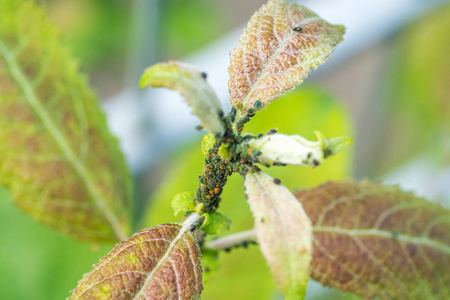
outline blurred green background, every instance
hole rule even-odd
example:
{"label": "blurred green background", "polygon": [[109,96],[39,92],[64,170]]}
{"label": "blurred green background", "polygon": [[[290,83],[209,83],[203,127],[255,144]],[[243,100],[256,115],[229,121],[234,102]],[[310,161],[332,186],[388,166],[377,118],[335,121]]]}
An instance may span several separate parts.
{"label": "blurred green background", "polygon": [[[349,177],[382,179],[406,166],[413,166],[405,172],[421,172],[420,166],[414,167],[415,161],[426,162],[429,174],[444,174],[450,164],[450,5],[446,4],[398,31],[395,35],[358,56],[342,63],[338,70],[317,78],[289,93],[258,114],[244,130],[253,133],[265,132],[274,128],[286,134],[299,134],[314,140],[313,131],[318,130],[330,137],[344,135],[354,137],[356,144],[354,148],[329,159],[318,169],[297,167],[271,168],[266,171],[293,190],[315,186],[330,180],[342,180]],[[107,253],[114,245],[88,245],[75,242],[36,223],[14,207],[5,189],[0,190],[0,299],[61,299],[69,296],[69,292],[98,259]],[[91,75],[91,81],[104,99],[112,95],[125,86],[124,69],[128,64],[133,16],[132,1],[70,0],[40,0],[60,29],[64,40],[79,59],[83,69]],[[156,57],[160,60],[179,58],[202,48],[241,22],[241,13],[232,13],[238,8],[206,0],[165,0],[161,4]],[[181,191],[194,191],[203,166],[200,144],[203,133],[194,133],[192,141],[178,146],[159,164],[136,179],[145,192],[136,191],[140,198],[149,199],[142,210],[136,230],[153,225],[180,220],[173,216],[169,200]],[[207,276],[203,299],[274,299],[282,297],[277,293],[273,280],[257,247],[246,250],[239,249],[219,255],[219,270]],[[250,229],[252,225],[251,215],[243,194],[241,177],[233,175],[225,189],[220,210],[233,220],[232,232]],[[367,73],[362,69],[360,74],[367,74],[370,84],[362,89],[363,101],[342,88],[341,82],[346,70],[357,70],[371,65],[364,63],[373,59],[383,67]],[[337,292],[313,288],[306,299],[352,299],[351,295],[342,295]],[[437,192],[437,198],[444,202],[448,194]],[[436,181],[430,178],[431,189]]]}

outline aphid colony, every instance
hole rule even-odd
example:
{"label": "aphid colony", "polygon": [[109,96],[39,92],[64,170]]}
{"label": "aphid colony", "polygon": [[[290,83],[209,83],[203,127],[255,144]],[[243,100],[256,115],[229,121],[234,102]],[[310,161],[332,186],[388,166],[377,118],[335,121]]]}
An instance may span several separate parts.
{"label": "aphid colony", "polygon": [[[200,185],[197,191],[196,203],[202,202],[204,207],[204,212],[211,212],[217,210],[220,200],[220,196],[227,181],[228,176],[236,172],[244,176],[250,170],[260,170],[257,166],[253,164],[257,156],[261,154],[259,150],[250,148],[245,142],[249,140],[263,136],[263,133],[257,136],[251,135],[241,136],[244,124],[250,120],[255,114],[255,110],[261,106],[261,101],[255,101],[254,108],[247,109],[247,114],[242,118],[236,122],[236,109],[233,107],[229,115],[225,116],[221,110],[218,114],[222,121],[226,129],[225,133],[221,136],[216,136],[216,143],[209,151],[208,155],[205,159],[205,165],[203,170],[203,174],[199,177]],[[237,133],[232,132],[233,123],[235,123]],[[267,134],[272,134],[277,131],[272,130]]]}

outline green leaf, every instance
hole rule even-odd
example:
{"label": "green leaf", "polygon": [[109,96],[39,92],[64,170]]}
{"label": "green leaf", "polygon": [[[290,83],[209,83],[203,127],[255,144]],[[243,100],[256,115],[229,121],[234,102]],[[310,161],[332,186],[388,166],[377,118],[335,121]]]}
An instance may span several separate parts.
{"label": "green leaf", "polygon": [[276,280],[284,299],[304,299],[309,276],[309,267],[312,257],[312,232],[311,223],[301,205],[288,189],[268,175],[263,173],[247,173],[245,180],[245,187],[249,205],[254,217],[256,234],[260,247]]}
{"label": "green leaf", "polygon": [[209,156],[209,149],[213,148],[213,147],[216,142],[214,135],[210,133],[209,133],[204,136],[202,141],[201,148],[203,154],[205,158],[208,158]]}
{"label": "green leaf", "polygon": [[[318,130],[329,136],[353,135],[350,119],[343,105],[327,93],[319,89],[306,86],[282,96],[282,101],[277,101],[271,104],[270,120],[265,113],[257,114],[246,126],[246,130],[256,133],[265,132],[275,128],[287,134],[299,134],[309,139],[314,139],[314,130]],[[269,300],[273,298],[276,293],[276,284],[258,247],[250,247],[246,249],[234,249],[228,253],[219,256],[219,268],[214,276],[205,285],[205,289],[202,295],[204,299],[216,299],[221,300],[230,299],[230,285],[235,292],[232,298],[236,300],[261,299]],[[169,157],[161,164],[164,172],[161,176],[163,182],[151,197],[146,215],[143,219],[145,224],[142,228],[168,222],[176,222],[180,219],[173,216],[173,211],[168,204],[177,192],[187,190],[194,190],[198,188],[198,176],[203,170],[204,158],[198,146],[201,138],[186,145],[175,155]],[[352,148],[328,159],[320,168],[300,168],[296,166],[288,166],[281,168],[270,168],[262,167],[264,172],[275,178],[280,178],[283,184],[290,189],[296,189],[315,186],[329,180],[341,180],[348,177],[352,168],[351,164]],[[227,216],[234,222],[229,234],[247,230],[254,227],[253,219],[244,195],[242,187],[243,182],[241,175],[235,174],[228,179],[223,193],[219,211]]]}
{"label": "green leaf", "polygon": [[55,29],[46,18],[42,10],[30,1],[5,0],[0,3],[0,151],[0,184],[7,186],[17,206],[40,222],[80,240],[99,241],[115,241],[126,238],[130,225],[129,216],[131,205],[130,176],[117,142],[108,131],[105,118],[99,107],[96,97],[89,88],[84,77],[79,74],[77,65],[65,49],[60,45]]}
{"label": "green leaf", "polygon": [[226,232],[230,229],[231,225],[231,220],[229,219],[224,215],[220,213],[216,212],[208,212],[210,213],[205,213],[201,215],[206,219],[201,227],[201,229],[204,231],[209,235],[218,235],[222,234]]}
{"label": "green leaf", "polygon": [[196,205],[194,197],[194,193],[190,192],[183,192],[176,195],[175,196],[172,201],[171,204],[174,211],[174,215],[176,216],[177,215],[181,212],[194,211],[196,207]]}
{"label": "green leaf", "polygon": [[302,204],[313,225],[314,241],[314,251],[311,272],[312,278],[328,286],[344,291],[350,291],[367,299],[371,299],[378,296],[384,299],[448,299],[450,295],[450,273],[448,269],[450,262],[450,212],[423,199],[415,197],[412,193],[404,192],[394,186],[386,186],[367,182],[357,183],[349,181],[340,183],[328,183],[317,188],[298,192],[296,196]]}
{"label": "green leaf", "polygon": [[348,137],[336,137],[334,138],[330,138],[324,139],[324,147],[323,145],[324,158],[328,158],[330,156],[335,155],[342,151],[348,147],[353,145],[354,144],[352,139]]}
{"label": "green leaf", "polygon": [[202,126],[214,134],[222,134],[225,130],[219,114],[223,112],[220,102],[215,93],[200,72],[192,66],[178,62],[172,61],[165,63],[158,63],[146,69],[140,81],[140,87],[144,88],[149,86],[154,87],[165,87],[180,92],[201,122]]}
{"label": "green leaf", "polygon": [[152,298],[165,299],[199,299],[203,288],[202,281],[202,273],[200,265],[200,249],[190,229],[191,225],[198,221],[199,215],[192,215],[182,225],[173,223],[165,224],[143,230],[135,234],[130,238],[118,244],[109,254],[102,258],[98,264],[94,265],[92,271],[84,275],[82,280],[78,284],[77,288],[73,290],[70,299],[148,299]]}
{"label": "green leaf", "polygon": [[[231,59],[229,87],[232,106],[236,108],[241,116],[246,114],[247,110],[251,108],[259,110],[278,98],[285,92],[300,84],[310,71],[315,69],[327,59],[337,44],[342,41],[342,36],[345,30],[343,26],[331,25],[304,7],[297,4],[281,1],[271,0],[253,15],[242,35],[238,47],[234,49]],[[256,101],[260,101],[261,105],[255,105]]]}
{"label": "green leaf", "polygon": [[230,144],[221,144],[221,145],[218,150],[218,153],[221,159],[225,161],[230,159],[231,155],[229,151]]}

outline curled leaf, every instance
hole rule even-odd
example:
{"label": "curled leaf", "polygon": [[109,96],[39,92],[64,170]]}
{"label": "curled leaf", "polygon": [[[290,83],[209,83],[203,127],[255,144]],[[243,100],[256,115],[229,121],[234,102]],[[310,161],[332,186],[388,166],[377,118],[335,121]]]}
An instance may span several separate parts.
{"label": "curled leaf", "polygon": [[204,231],[209,235],[217,235],[222,234],[226,232],[230,229],[231,225],[231,221],[229,218],[222,214],[217,212],[208,212],[210,213],[205,213],[201,215],[206,219],[201,227],[201,229]]}
{"label": "curled leaf", "polygon": [[190,230],[191,226],[198,220],[199,215],[193,215],[181,225],[173,223],[161,225],[142,230],[127,240],[120,243],[107,255],[101,259],[99,263],[94,266],[92,271],[84,275],[82,280],[78,284],[77,288],[72,291],[72,296],[68,299],[199,299],[203,288],[200,261],[200,249]]}
{"label": "curled leaf", "polygon": [[242,35],[238,47],[234,49],[231,58],[229,88],[231,96],[231,103],[241,114],[251,108],[257,110],[266,106],[285,92],[300,84],[310,71],[316,68],[326,60],[338,43],[342,41],[342,36],[345,30],[343,26],[331,25],[304,7],[297,4],[281,1],[271,0],[253,15]]}
{"label": "curled leaf", "polygon": [[218,150],[218,153],[221,159],[225,161],[225,160],[229,160],[231,156],[229,151],[230,145],[228,144],[221,144],[221,145]]}
{"label": "curled leaf", "polygon": [[213,134],[209,133],[203,137],[201,147],[202,153],[206,159],[207,158],[209,157],[209,149],[213,148],[213,147],[216,142],[216,140]]}
{"label": "curled leaf", "polygon": [[253,139],[248,142],[250,149],[256,149],[258,153],[255,158],[259,163],[269,166],[276,164],[289,164],[316,167],[324,161],[324,159],[339,152],[352,143],[351,139],[347,137],[341,137],[329,139],[324,138],[320,132],[315,132],[319,140],[315,142],[309,141],[302,137],[297,135],[269,134],[257,139]]}
{"label": "curled leaf", "polygon": [[367,299],[378,297],[385,299],[449,299],[450,292],[450,212],[410,193],[402,191],[396,187],[364,182],[360,184],[354,182],[328,183],[312,190],[299,191],[296,195],[313,223],[314,250],[310,276],[323,284],[344,291],[350,291]]}
{"label": "curled leaf", "polygon": [[277,282],[279,288],[285,299],[300,299],[304,297],[309,276],[309,266],[312,256],[312,231],[311,224],[301,205],[288,189],[265,173],[247,173],[245,180],[245,186],[249,204],[254,217],[256,234],[262,251]]}
{"label": "curled leaf", "polygon": [[15,204],[38,221],[72,237],[82,240],[107,242],[125,239],[129,235],[131,199],[131,177],[116,139],[109,133],[104,115],[100,108],[96,97],[79,71],[77,64],[61,44],[55,29],[43,12],[33,1],[13,0],[1,0],[0,5],[0,183],[9,189]]}
{"label": "curled leaf", "polygon": [[157,87],[165,87],[180,92],[186,100],[194,113],[199,119],[203,127],[214,134],[220,134],[224,132],[224,127],[219,114],[223,113],[222,107],[216,95],[201,73],[193,67],[179,62],[171,61],[166,63],[158,63],[146,69],[140,81],[140,87],[144,88],[148,86]]}

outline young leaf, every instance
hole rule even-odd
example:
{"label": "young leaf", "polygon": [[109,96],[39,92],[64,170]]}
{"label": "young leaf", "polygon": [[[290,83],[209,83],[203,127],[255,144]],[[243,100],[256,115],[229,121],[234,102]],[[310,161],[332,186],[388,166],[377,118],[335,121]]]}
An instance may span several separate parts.
{"label": "young leaf", "polygon": [[0,183],[9,188],[16,205],[29,214],[36,220],[77,239],[93,241],[114,241],[125,239],[129,231],[129,215],[131,203],[130,176],[116,139],[111,136],[107,128],[105,119],[95,96],[86,83],[86,79],[79,74],[77,65],[68,53],[60,44],[55,30],[39,7],[31,1],[13,0],[3,0],[0,6]]}
{"label": "young leaf", "polygon": [[213,148],[213,147],[216,142],[216,140],[213,134],[209,133],[203,137],[201,145],[202,154],[203,154],[205,158],[208,158],[209,156],[209,149]]}
{"label": "young leaf", "polygon": [[165,63],[158,63],[146,69],[140,81],[140,87],[144,88],[148,86],[157,87],[165,87],[180,92],[201,122],[202,126],[214,134],[220,134],[224,132],[224,127],[218,113],[223,112],[219,99],[214,92],[201,73],[193,67],[179,62],[172,61]]}
{"label": "young leaf", "polygon": [[206,213],[202,215],[206,219],[201,227],[201,229],[204,231],[209,235],[215,235],[222,234],[226,232],[230,229],[231,225],[231,220],[224,215],[220,213],[216,212],[209,212],[211,213]]}
{"label": "young leaf", "polygon": [[181,212],[193,211],[196,207],[195,198],[194,193],[190,192],[183,192],[174,196],[174,197],[171,203],[172,207],[174,211],[174,216],[178,215]]}
{"label": "young leaf", "polygon": [[249,204],[254,217],[256,234],[262,251],[277,282],[279,288],[285,299],[303,299],[309,277],[309,266],[312,256],[312,231],[311,224],[301,205],[285,186],[275,182],[269,175],[262,173],[247,173],[245,180],[245,186]]}
{"label": "young leaf", "polygon": [[343,291],[350,291],[369,300],[377,296],[386,299],[449,299],[450,292],[450,212],[410,193],[404,192],[395,187],[365,182],[359,184],[351,181],[340,183],[328,183],[317,188],[298,192],[296,196],[302,204],[313,225],[314,241],[314,250],[310,276],[323,284]]}
{"label": "young leaf", "polygon": [[298,165],[315,167],[322,163],[325,158],[338,153],[353,143],[351,139],[347,137],[340,137],[329,139],[324,138],[320,132],[315,132],[319,140],[315,142],[309,141],[299,135],[269,134],[257,139],[250,140],[248,143],[251,149],[256,149],[260,151],[260,155],[254,157],[257,161],[267,166],[271,166],[277,163]]}
{"label": "young leaf", "polygon": [[202,273],[200,265],[200,249],[190,230],[191,226],[198,220],[199,216],[195,214],[188,218],[182,225],[174,223],[165,224],[145,229],[135,234],[127,240],[120,243],[107,255],[101,259],[99,263],[94,266],[92,271],[84,275],[69,299],[199,299],[203,288],[202,281]]}
{"label": "young leaf", "polygon": [[231,96],[231,103],[241,114],[251,108],[258,110],[266,106],[285,92],[301,83],[311,70],[315,69],[326,60],[338,43],[342,41],[342,36],[345,30],[343,26],[332,25],[321,19],[314,13],[302,6],[292,3],[276,0],[271,0],[253,15],[242,35],[238,47],[234,49],[231,58],[229,88]]}

